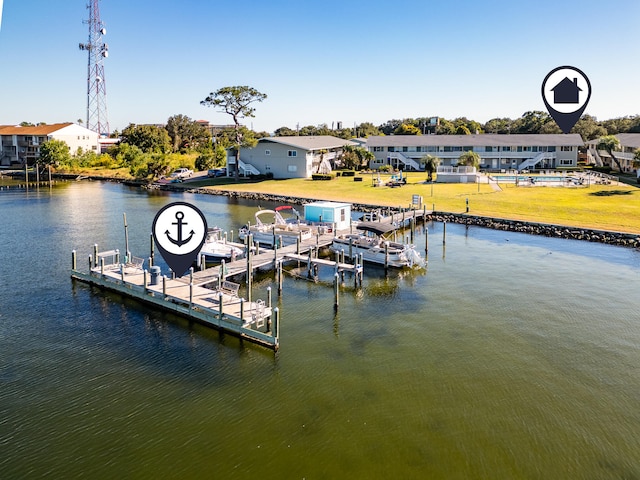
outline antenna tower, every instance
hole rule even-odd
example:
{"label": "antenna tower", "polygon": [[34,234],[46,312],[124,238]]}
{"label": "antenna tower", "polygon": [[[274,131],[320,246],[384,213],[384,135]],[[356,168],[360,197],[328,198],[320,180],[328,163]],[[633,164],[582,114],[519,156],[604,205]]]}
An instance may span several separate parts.
{"label": "antenna tower", "polygon": [[108,57],[108,45],[103,41],[107,31],[100,18],[99,5],[100,0],[88,0],[87,7],[89,11],[89,20],[82,21],[89,26],[88,43],[79,43],[79,49],[88,52],[87,98],[86,128],[101,134],[109,135],[109,126],[107,113],[106,92],[106,82],[104,72],[104,59]]}

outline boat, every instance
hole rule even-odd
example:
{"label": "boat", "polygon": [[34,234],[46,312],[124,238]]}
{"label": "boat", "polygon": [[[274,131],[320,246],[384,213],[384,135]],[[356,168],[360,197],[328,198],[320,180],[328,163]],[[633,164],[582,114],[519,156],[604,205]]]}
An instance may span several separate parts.
{"label": "boat", "polygon": [[225,260],[233,260],[241,258],[244,256],[244,250],[238,246],[226,241],[222,233],[222,229],[218,227],[211,227],[207,229],[207,235],[204,243],[198,255],[197,260],[199,267],[202,257],[204,256],[205,263],[216,263]]}
{"label": "boat", "polygon": [[386,236],[397,229],[393,225],[377,222],[361,222],[356,226],[360,233],[346,234],[335,237],[330,248],[333,253],[344,251],[346,257],[354,258],[362,254],[363,260],[368,262],[396,268],[426,268],[426,262],[417,250],[414,245],[401,243],[389,240]]}
{"label": "boat", "polygon": [[297,240],[303,241],[312,238],[314,233],[313,227],[301,221],[298,213],[292,206],[279,206],[274,210],[266,209],[260,210],[255,213],[255,224],[241,227],[239,231],[239,238],[243,240],[250,234],[253,236],[253,240],[258,242],[262,245],[273,247],[276,241],[281,238],[283,240],[278,246],[284,246],[296,244]]}

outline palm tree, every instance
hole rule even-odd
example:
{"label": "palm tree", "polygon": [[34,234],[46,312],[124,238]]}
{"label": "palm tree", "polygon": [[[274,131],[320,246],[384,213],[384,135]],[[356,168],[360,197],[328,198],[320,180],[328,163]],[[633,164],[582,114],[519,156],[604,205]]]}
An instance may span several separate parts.
{"label": "palm tree", "polygon": [[620,162],[613,153],[613,151],[618,151],[621,147],[620,143],[618,139],[615,135],[606,135],[608,136],[601,137],[596,147],[599,150],[605,150],[610,155],[612,159],[615,163],[619,171],[622,172],[623,170]]}
{"label": "palm tree", "polygon": [[430,183],[433,179],[433,173],[437,172],[437,167],[440,165],[441,161],[438,157],[432,155],[426,154],[420,160],[420,164],[424,164],[424,168],[428,175],[428,180]]}
{"label": "palm tree", "polygon": [[461,154],[458,160],[458,164],[461,165],[471,166],[477,169],[479,168],[481,158],[479,154],[473,151],[469,150]]}

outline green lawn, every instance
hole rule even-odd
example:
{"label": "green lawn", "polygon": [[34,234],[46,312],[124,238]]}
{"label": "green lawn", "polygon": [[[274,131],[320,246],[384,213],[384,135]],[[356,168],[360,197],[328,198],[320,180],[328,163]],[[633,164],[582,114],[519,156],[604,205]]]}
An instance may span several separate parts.
{"label": "green lawn", "polygon": [[[424,184],[425,173],[409,173],[407,186],[394,188],[373,186],[371,174],[361,174],[362,182],[355,182],[352,177],[338,177],[330,181],[314,181],[310,179],[270,180],[254,182],[229,183],[229,179],[214,179],[184,184],[185,189],[200,186],[210,189],[276,194],[298,197],[388,206],[409,206],[414,194],[421,195],[427,208],[443,212],[462,213],[466,211],[466,199],[469,199],[470,214],[607,230],[640,233],[640,189],[631,185],[594,185],[582,188],[502,185],[498,192],[488,185],[466,184]],[[388,177],[382,176],[383,181]]]}

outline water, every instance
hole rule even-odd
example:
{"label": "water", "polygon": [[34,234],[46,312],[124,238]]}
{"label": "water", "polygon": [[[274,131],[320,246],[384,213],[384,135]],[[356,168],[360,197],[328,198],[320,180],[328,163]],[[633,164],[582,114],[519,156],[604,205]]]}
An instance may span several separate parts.
{"label": "water", "polygon": [[[198,204],[211,224],[234,230],[253,216],[258,204],[215,197],[143,192],[119,185],[79,182],[50,190],[0,192],[4,223],[0,239],[0,478],[466,478],[640,478],[640,316],[637,305],[640,259],[638,251],[595,244],[448,225],[446,249],[442,246],[442,224],[431,225],[428,272],[385,276],[379,268],[366,268],[364,289],[355,291],[348,279],[338,313],[334,314],[332,288],[285,276],[281,306],[281,348],[278,354],[69,280],[71,249],[77,249],[80,264],[97,241],[102,249],[124,248],[123,215],[126,211],[132,254],[148,256],[150,224],[161,205],[180,199]],[[273,275],[265,272],[255,285],[254,297],[265,298],[267,286],[275,286]],[[331,272],[321,271],[321,280],[330,282]]]}

